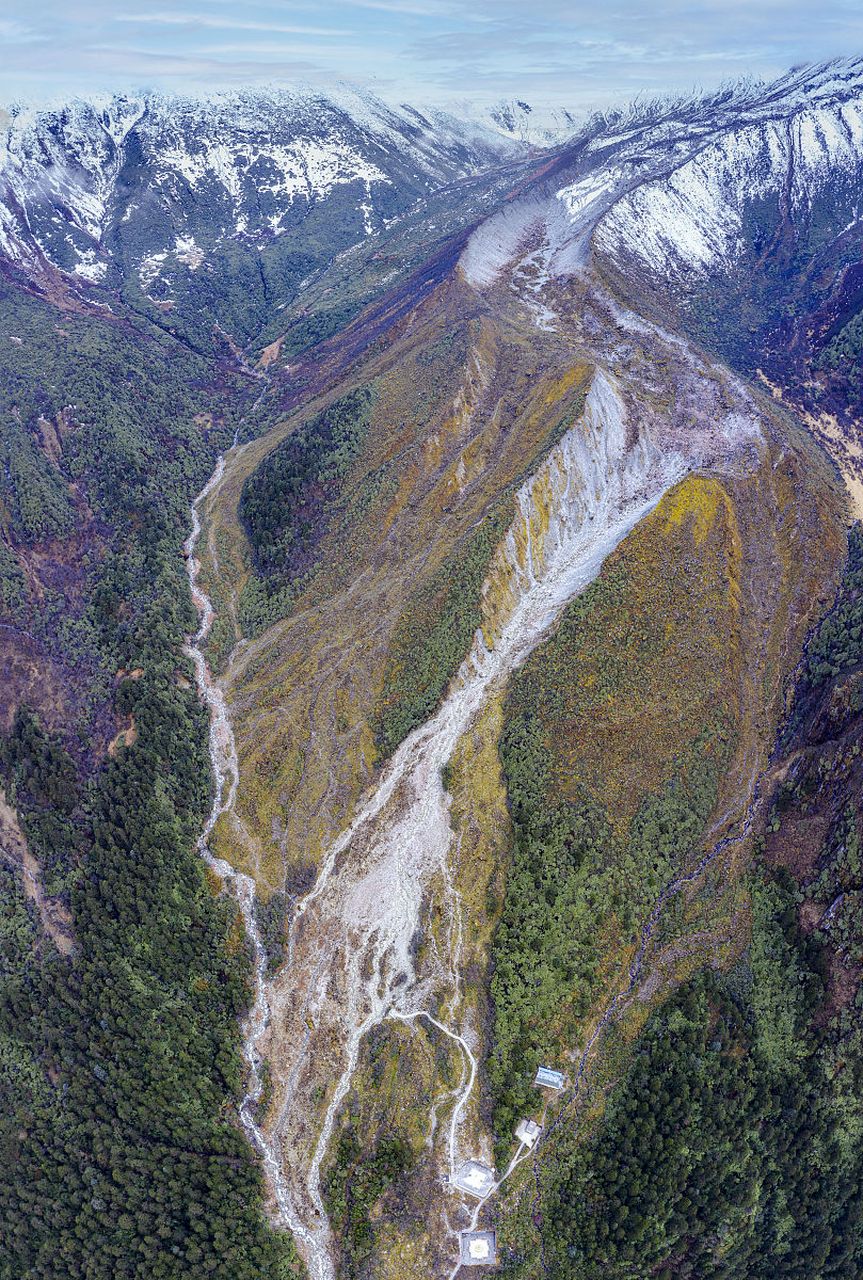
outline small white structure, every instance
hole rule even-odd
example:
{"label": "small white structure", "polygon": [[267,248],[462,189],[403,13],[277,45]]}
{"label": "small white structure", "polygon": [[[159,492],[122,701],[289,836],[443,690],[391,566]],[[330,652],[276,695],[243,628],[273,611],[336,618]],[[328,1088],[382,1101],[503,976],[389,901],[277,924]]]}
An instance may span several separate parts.
{"label": "small white structure", "polygon": [[516,1129],[515,1134],[516,1138],[523,1144],[529,1148],[533,1148],[539,1138],[541,1131],[541,1126],[533,1119],[527,1118],[520,1121]]}
{"label": "small white structure", "polygon": [[479,1161],[467,1160],[459,1168],[453,1176],[451,1185],[480,1199],[484,1198],[495,1184],[495,1174],[493,1169]]}
{"label": "small white structure", "polygon": [[496,1265],[496,1235],[494,1231],[462,1231],[460,1235],[460,1261],[463,1266]]}
{"label": "small white structure", "polygon": [[562,1072],[546,1067],[540,1066],[537,1071],[534,1081],[534,1086],[552,1089],[558,1091],[564,1089],[564,1076]]}

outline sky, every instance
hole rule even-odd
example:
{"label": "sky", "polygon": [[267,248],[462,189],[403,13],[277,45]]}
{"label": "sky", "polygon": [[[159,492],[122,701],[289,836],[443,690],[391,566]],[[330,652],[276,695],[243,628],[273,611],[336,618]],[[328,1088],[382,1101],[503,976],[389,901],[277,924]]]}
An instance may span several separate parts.
{"label": "sky", "polygon": [[515,97],[542,106],[561,106],[580,114],[634,98],[704,88],[747,75],[769,79],[800,63],[863,52],[863,2],[857,0],[573,0],[243,0],[0,0],[0,102],[49,99],[81,93],[158,89],[195,93],[243,84],[278,83],[324,85],[344,80],[370,87],[386,98],[437,104],[469,99],[484,105]]}

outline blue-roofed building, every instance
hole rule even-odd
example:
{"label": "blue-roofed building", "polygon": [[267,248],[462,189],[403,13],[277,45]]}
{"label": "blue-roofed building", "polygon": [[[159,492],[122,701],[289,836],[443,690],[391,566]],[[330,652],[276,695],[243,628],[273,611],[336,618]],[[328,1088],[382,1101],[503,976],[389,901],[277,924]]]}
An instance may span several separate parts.
{"label": "blue-roofed building", "polygon": [[549,1088],[558,1091],[563,1089],[565,1081],[563,1073],[559,1071],[546,1067],[540,1066],[537,1071],[534,1081],[534,1085],[538,1087]]}

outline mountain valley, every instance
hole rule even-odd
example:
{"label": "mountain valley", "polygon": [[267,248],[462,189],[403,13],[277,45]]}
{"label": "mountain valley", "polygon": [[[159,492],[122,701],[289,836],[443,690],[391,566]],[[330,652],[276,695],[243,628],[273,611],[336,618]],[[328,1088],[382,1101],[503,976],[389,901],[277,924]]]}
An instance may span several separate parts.
{"label": "mountain valley", "polygon": [[483,120],[385,103],[361,91],[240,90],[199,100],[146,95],[8,110],[0,134],[0,604],[1,1152],[0,1280],[59,1276],[463,1280],[483,1261],[521,1279],[857,1277],[863,1266],[860,792],[861,645],[863,60],[845,60],[699,97],[643,103],[575,125],[567,138],[527,132],[521,104]]}

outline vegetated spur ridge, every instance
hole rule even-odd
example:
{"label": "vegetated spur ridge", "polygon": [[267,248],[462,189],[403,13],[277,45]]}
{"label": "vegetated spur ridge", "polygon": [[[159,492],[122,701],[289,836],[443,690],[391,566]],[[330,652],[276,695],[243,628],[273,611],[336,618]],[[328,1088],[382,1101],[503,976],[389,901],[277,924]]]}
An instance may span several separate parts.
{"label": "vegetated spur ridge", "polygon": [[[293,1230],[314,1278],[327,1280],[334,1275],[331,1236],[321,1193],[320,1172],[337,1113],[350,1085],[364,1035],[387,1016],[418,1017],[437,994],[458,986],[451,959],[419,978],[410,949],[420,922],[423,891],[437,872],[447,881],[447,856],[451,834],[441,771],[492,687],[499,685],[545,633],[565,603],[592,579],[607,554],[686,469],[682,457],[666,457],[645,442],[628,450],[624,406],[612,383],[599,372],[588,397],[583,422],[574,426],[518,497],[518,513],[495,566],[503,589],[514,589],[511,613],[490,648],[480,632],[438,713],[406,739],[348,829],[330,850],[315,886],[299,906],[290,933],[287,965],[272,984],[264,980],[265,957],[254,919],[254,882],[209,854],[205,843],[218,817],[232,803],[236,785],[236,759],[223,695],[210,679],[200,646],[212,621],[212,605],[197,585],[194,551],[200,528],[198,509],[222,479],[223,459],[194,506],[192,533],[186,545],[190,581],[203,623],[190,647],[200,686],[211,710],[211,753],[216,780],[216,799],[201,842],[202,854],[236,894],[255,953],[256,998],[243,1034],[252,1083],[241,1109],[244,1125],[264,1158],[278,1208],[278,1219]],[[341,1069],[319,1131],[310,1129],[313,1041],[334,1024],[345,1049]],[[261,1091],[259,1046],[269,1027],[268,1053],[288,1081],[272,1136],[265,1136],[251,1115]],[[476,1080],[473,1057],[469,1077],[455,1107],[449,1139],[450,1166],[456,1162],[456,1123]],[[545,531],[538,503],[549,495],[552,502]],[[458,902],[446,903],[453,930],[458,928]],[[442,1027],[471,1055],[464,1034]],[[344,974],[336,1001],[328,994]]]}
{"label": "vegetated spur ridge", "polygon": [[[487,698],[548,632],[564,606],[593,580],[605,557],[688,469],[735,459],[758,439],[758,424],[738,410],[710,434],[652,433],[645,413],[637,426],[617,377],[596,371],[583,414],[518,493],[515,519],[492,564],[484,590],[497,629],[480,632],[437,713],[404,741],[348,828],[329,850],[314,888],[299,904],[290,929],[287,964],[267,983],[253,917],[251,881],[230,873],[256,953],[256,1001],[244,1032],[253,1081],[243,1105],[243,1121],[265,1161],[279,1221],[293,1230],[314,1280],[329,1280],[334,1274],[333,1243],[322,1195],[321,1167],[367,1031],[390,1016],[409,1022],[425,1016],[461,1046],[468,1067],[453,1105],[439,1162],[450,1174],[459,1160],[475,1152],[463,1143],[467,1107],[475,1081],[479,1031],[459,1009],[458,948],[461,909],[447,866],[452,835],[442,769]],[[417,965],[414,948],[426,893],[437,893],[447,926],[446,944]],[[235,768],[221,692],[212,692],[202,655],[195,663],[214,717],[214,764],[233,779]],[[270,1061],[275,1103],[264,1129],[250,1115],[260,1094],[260,1052]],[[315,1096],[322,1078],[335,1081],[322,1109]],[[190,553],[190,576],[206,620],[208,603],[193,581],[196,570]],[[231,785],[216,806],[209,828],[233,797]],[[199,503],[219,484],[219,469]],[[187,550],[194,552],[196,514]]]}
{"label": "vegetated spur ridge", "polygon": [[[317,1237],[323,1277],[332,1275],[330,1234],[321,1193],[320,1171],[338,1111],[347,1093],[365,1033],[388,1016],[415,1017],[457,986],[451,956],[438,955],[425,972],[418,972],[411,945],[421,924],[423,896],[438,875],[445,887],[451,830],[441,771],[492,688],[499,686],[546,632],[565,603],[591,580],[608,552],[686,469],[682,457],[666,458],[650,447],[628,449],[623,405],[610,380],[597,373],[583,417],[519,494],[517,515],[490,575],[489,590],[504,587],[512,592],[511,612],[489,648],[481,632],[437,713],[404,741],[355,819],[329,851],[316,885],[297,911],[284,972],[275,980],[271,997],[279,1029],[267,1047],[285,1085],[276,1122],[296,1208]],[[339,1073],[320,1127],[311,1124],[315,1056],[333,1035],[344,1048]],[[441,905],[455,930],[459,906],[454,894]],[[548,529],[544,531],[540,502],[549,500]],[[470,1040],[471,1028],[461,1028],[456,1034]]]}

